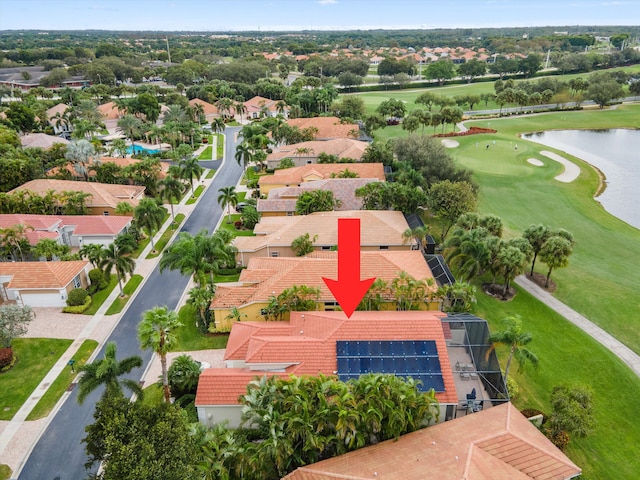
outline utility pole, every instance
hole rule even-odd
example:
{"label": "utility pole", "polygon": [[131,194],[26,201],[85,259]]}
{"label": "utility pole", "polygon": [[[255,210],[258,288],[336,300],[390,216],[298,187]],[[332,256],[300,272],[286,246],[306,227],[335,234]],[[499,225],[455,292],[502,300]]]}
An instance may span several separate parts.
{"label": "utility pole", "polygon": [[169,47],[168,36],[166,38],[167,51],[168,55],[168,62],[171,63],[170,51]]}

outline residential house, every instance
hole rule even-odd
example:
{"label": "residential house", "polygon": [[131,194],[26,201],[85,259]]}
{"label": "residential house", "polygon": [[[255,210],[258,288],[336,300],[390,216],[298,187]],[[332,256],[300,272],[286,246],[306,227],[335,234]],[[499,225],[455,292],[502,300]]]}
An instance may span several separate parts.
{"label": "residential house", "polygon": [[265,199],[258,199],[257,204],[257,209],[260,213],[262,218],[272,216],[290,216],[295,214],[296,204],[298,197],[306,192],[321,190],[327,190],[332,192],[335,198],[339,201],[339,205],[334,209],[337,211],[358,210],[362,209],[363,203],[362,199],[354,194],[356,190],[370,183],[380,181],[376,178],[330,178],[328,179],[306,182],[297,187],[289,187],[273,189],[269,191],[269,196]]}
{"label": "residential house", "polygon": [[50,135],[42,133],[30,133],[20,137],[21,144],[23,148],[40,148],[47,150],[51,148],[54,144],[59,144],[68,145],[70,142],[66,139],[58,136]]}
{"label": "residential house", "polygon": [[413,249],[415,243],[404,239],[403,234],[409,227],[402,212],[396,211],[362,210],[353,210],[349,211],[316,212],[309,215],[268,217],[263,218],[254,228],[255,236],[238,236],[233,241],[233,245],[237,250],[236,260],[239,265],[246,266],[251,259],[263,257],[296,257],[291,245],[296,238],[309,233],[315,251],[329,251],[338,245],[338,218],[355,218],[360,220],[361,228],[360,250],[364,252],[375,251],[404,251]]}
{"label": "residential house", "polygon": [[28,305],[32,307],[58,307],[65,306],[68,293],[75,288],[85,288],[89,286],[88,273],[91,267],[89,261],[77,261],[25,262],[0,262],[0,301],[14,301],[19,305]]}
{"label": "residential house", "polygon": [[202,105],[202,110],[207,122],[211,123],[214,118],[219,116],[219,112],[218,108],[214,105],[198,98],[194,98],[189,101],[189,104],[193,109],[195,105]]}
{"label": "residential house", "polygon": [[80,191],[90,195],[85,201],[91,215],[113,215],[119,202],[129,203],[133,207],[138,206],[139,200],[143,198],[145,186],[109,184],[105,184],[94,182],[85,182],[65,180],[47,179],[36,179],[28,182],[8,192],[13,193],[20,191],[29,191],[39,195],[44,195],[49,191],[59,192],[74,191]]}
{"label": "residential house", "polygon": [[97,244],[105,246],[112,243],[117,235],[126,233],[132,222],[132,217],[128,216],[80,215],[63,215],[59,216],[51,215],[17,214],[0,214],[0,229],[12,228],[17,225],[22,225],[26,227],[25,235],[30,245],[34,246],[43,238],[55,239],[59,244],[80,248],[87,244]]}
{"label": "residential house", "polygon": [[227,421],[231,429],[240,425],[241,406],[237,399],[246,392],[247,384],[257,377],[276,375],[281,376],[336,375],[343,381],[368,373],[394,373],[422,380],[421,390],[426,391],[433,388],[441,410],[439,421],[447,419],[447,410],[455,410],[458,398],[441,321],[444,314],[436,311],[376,311],[356,312],[348,319],[343,312],[317,312],[292,312],[290,322],[242,322],[234,324],[225,351],[224,361],[227,368],[205,369],[200,376],[195,402],[200,422],[208,426]]}
{"label": "residential house", "polygon": [[[108,163],[113,163],[122,168],[137,164],[143,161],[143,160],[126,157],[100,157],[89,163],[91,164]],[[54,177],[65,170],[69,173],[74,180],[79,181],[84,181],[85,179],[84,175],[77,172],[72,164],[69,163],[63,167],[55,167],[46,172],[46,176],[50,177]],[[164,179],[167,176],[170,164],[170,161],[160,161],[158,170],[156,175],[158,180]],[[87,171],[89,178],[94,178],[96,175],[95,171],[90,169]]]}
{"label": "residential house", "polygon": [[401,436],[400,438],[386,441],[312,464],[303,466],[286,476],[282,480],[319,480],[380,478],[387,480],[420,480],[431,477],[441,480],[543,480],[566,480],[578,477],[582,470],[576,465],[509,402],[483,411]]}
{"label": "residential house", "polygon": [[355,173],[358,178],[375,178],[381,181],[385,181],[385,175],[383,163],[351,163],[349,164],[311,164],[302,166],[276,170],[272,175],[266,175],[259,178],[258,184],[262,194],[268,194],[272,189],[288,187],[298,187],[307,182],[322,180],[336,177],[346,170]]}
{"label": "residential house", "polygon": [[63,103],[60,103],[46,110],[46,117],[49,124],[54,129],[54,134],[68,139],[73,129],[71,122],[66,113],[69,109],[69,106]]}
{"label": "residential house", "polygon": [[[240,275],[238,282],[218,285],[215,297],[210,306],[211,318],[217,327],[228,327],[232,325],[231,309],[235,308],[249,320],[262,320],[271,298],[295,286],[303,286],[319,289],[318,309],[327,311],[338,309],[338,304],[322,278],[337,279],[337,252],[325,251],[312,253],[304,257],[260,257],[252,258]],[[418,301],[417,307],[424,310],[437,310],[441,307],[438,299],[432,297],[437,289],[432,273],[421,252],[414,250],[404,251],[362,251],[361,256],[361,278],[378,278],[390,285],[402,271],[417,280],[429,281],[429,285],[424,292],[424,301]],[[397,308],[392,290],[384,295],[383,308],[387,310]]]}
{"label": "residential house", "polygon": [[266,160],[268,169],[274,169],[278,167],[283,159],[288,158],[292,160],[295,166],[302,166],[308,164],[314,164],[318,162],[318,157],[323,153],[337,157],[339,159],[351,159],[360,161],[365,151],[369,144],[366,142],[345,138],[340,138],[322,141],[318,140],[282,146],[274,148],[272,152],[268,155]]}
{"label": "residential house", "polygon": [[338,117],[314,117],[310,118],[303,118],[289,119],[286,123],[290,126],[294,126],[302,130],[308,128],[314,128],[318,130],[314,140],[327,140],[339,138],[345,138],[356,139],[360,137],[359,126],[356,124],[342,123]]}
{"label": "residential house", "polygon": [[288,115],[288,109],[281,100],[273,100],[259,96],[254,96],[254,97],[245,102],[244,105],[246,110],[245,114],[247,119],[256,119],[264,117],[275,117],[281,113],[286,118]]}
{"label": "residential house", "polygon": [[[42,79],[47,76],[52,72],[45,70],[44,66],[20,66],[18,67],[0,68],[0,86],[4,86],[13,89],[19,89],[23,91],[28,91],[33,88],[39,87]],[[73,88],[81,88],[91,83],[82,76],[70,76],[59,85],[52,88],[68,87]]]}

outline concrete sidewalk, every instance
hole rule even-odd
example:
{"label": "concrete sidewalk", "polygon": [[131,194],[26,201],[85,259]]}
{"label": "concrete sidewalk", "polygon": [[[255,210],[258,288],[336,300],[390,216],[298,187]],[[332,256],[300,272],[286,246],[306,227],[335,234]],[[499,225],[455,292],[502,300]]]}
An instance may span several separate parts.
{"label": "concrete sidewalk", "polygon": [[516,277],[515,282],[526,291],[541,301],[589,335],[608,349],[633,370],[636,375],[640,376],[640,356],[634,352],[624,344],[577,312],[573,310],[523,275]]}

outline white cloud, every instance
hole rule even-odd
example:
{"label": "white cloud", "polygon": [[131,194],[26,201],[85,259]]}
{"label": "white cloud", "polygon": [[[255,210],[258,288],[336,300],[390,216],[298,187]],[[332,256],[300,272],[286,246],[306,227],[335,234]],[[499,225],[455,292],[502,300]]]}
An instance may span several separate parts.
{"label": "white cloud", "polygon": [[336,4],[339,2],[336,0],[318,0],[317,3],[321,5],[329,5]]}

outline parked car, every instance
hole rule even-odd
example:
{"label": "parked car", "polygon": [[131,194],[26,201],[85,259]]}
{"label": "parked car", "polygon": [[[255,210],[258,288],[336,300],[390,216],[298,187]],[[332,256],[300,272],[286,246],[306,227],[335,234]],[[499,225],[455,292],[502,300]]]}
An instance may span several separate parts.
{"label": "parked car", "polygon": [[239,202],[236,206],[235,208],[237,212],[242,213],[242,211],[250,204],[246,202]]}

